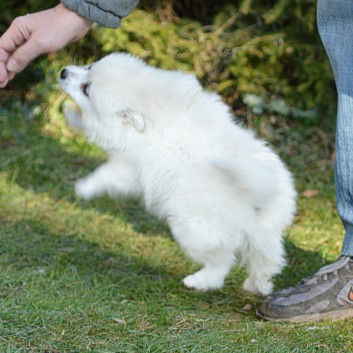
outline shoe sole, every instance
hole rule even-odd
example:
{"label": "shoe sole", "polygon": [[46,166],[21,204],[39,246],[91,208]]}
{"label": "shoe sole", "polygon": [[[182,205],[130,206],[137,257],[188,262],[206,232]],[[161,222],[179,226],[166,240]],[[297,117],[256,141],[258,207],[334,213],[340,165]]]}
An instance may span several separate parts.
{"label": "shoe sole", "polygon": [[340,321],[347,320],[353,318],[353,308],[345,309],[334,311],[323,313],[317,313],[295,316],[287,318],[275,318],[269,317],[265,315],[259,311],[256,312],[257,316],[263,319],[274,322],[283,322],[298,323],[313,322],[317,322],[325,320],[333,321]]}

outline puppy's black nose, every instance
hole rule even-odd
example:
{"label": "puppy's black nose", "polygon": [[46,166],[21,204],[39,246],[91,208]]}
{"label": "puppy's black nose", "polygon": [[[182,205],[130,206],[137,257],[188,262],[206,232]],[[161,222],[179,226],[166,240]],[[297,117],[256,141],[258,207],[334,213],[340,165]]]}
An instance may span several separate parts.
{"label": "puppy's black nose", "polygon": [[68,73],[69,73],[67,69],[63,69],[61,72],[60,77],[62,79],[66,79],[68,77]]}

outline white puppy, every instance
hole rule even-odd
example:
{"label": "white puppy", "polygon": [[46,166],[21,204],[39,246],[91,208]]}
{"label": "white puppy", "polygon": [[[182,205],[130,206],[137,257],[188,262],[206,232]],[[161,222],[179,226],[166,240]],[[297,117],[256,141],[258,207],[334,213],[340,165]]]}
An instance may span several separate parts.
{"label": "white puppy", "polygon": [[127,54],[112,54],[91,65],[82,67],[69,66],[61,72],[60,85],[76,101],[81,113],[68,112],[67,117],[72,126],[81,128],[88,138],[106,151],[109,156],[108,160],[90,175],[76,182],[76,195],[86,200],[106,194],[111,195],[141,196],[148,211],[166,220],[175,239],[192,259],[203,265],[201,270],[184,278],[183,282],[188,287],[203,291],[222,287],[226,276],[237,258],[240,264],[245,265],[249,275],[242,287],[251,292],[266,295],[272,291],[272,276],[279,273],[285,264],[282,233],[286,225],[290,224],[295,210],[295,192],[290,174],[280,160],[265,143],[255,138],[253,134],[236,124],[228,109],[217,94],[205,92],[193,75],[175,71],[167,71],[154,68]]}

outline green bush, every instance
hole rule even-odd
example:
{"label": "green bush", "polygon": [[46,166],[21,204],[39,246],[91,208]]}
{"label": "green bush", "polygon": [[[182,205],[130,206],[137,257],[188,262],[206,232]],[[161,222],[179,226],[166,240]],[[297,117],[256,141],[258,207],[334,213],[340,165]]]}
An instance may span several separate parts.
{"label": "green bush", "polygon": [[[279,99],[283,99],[289,107],[303,112],[308,111],[308,116],[312,116],[313,108],[319,112],[333,110],[327,97],[335,94],[331,71],[323,48],[316,32],[314,2],[307,10],[291,1],[280,1],[271,7],[264,8],[249,1],[243,1],[240,6],[226,5],[213,18],[212,25],[202,26],[198,21],[182,18],[177,18],[171,22],[160,23],[154,14],[138,11],[126,19],[119,31],[101,28],[97,28],[97,39],[105,53],[117,50],[128,51],[145,59],[152,64],[165,68],[177,68],[194,72],[210,88],[217,89],[234,108],[239,108],[243,103],[243,96],[249,93],[258,95],[267,102]],[[280,13],[291,11],[292,17]]]}
{"label": "green bush", "polygon": [[[95,26],[90,35],[78,45],[67,50],[65,55],[53,55],[40,64],[44,69],[60,58],[60,64],[72,60],[78,62],[94,60],[112,51],[126,51],[138,56],[159,67],[169,69],[179,69],[194,72],[206,87],[217,90],[235,110],[243,108],[249,94],[254,95],[264,102],[265,108],[280,100],[286,108],[287,115],[316,122],[312,115],[325,117],[332,116],[335,107],[332,103],[335,90],[330,67],[316,30],[315,17],[315,1],[301,0],[290,0],[266,1],[246,0],[229,2],[221,1],[215,5],[213,1],[202,0],[194,1],[161,0],[151,1],[142,1],[141,7],[124,20],[121,28],[116,30]],[[51,3],[40,0],[30,0],[24,7],[20,1],[2,1],[1,23],[9,23],[11,14],[18,15],[27,12],[29,8],[35,9],[47,7]]]}

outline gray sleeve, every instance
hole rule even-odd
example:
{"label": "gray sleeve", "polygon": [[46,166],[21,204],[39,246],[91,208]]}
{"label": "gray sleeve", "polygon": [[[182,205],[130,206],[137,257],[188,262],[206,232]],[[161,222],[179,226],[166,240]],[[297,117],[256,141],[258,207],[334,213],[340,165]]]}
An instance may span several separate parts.
{"label": "gray sleeve", "polygon": [[83,17],[98,23],[105,27],[116,28],[120,26],[122,18],[127,16],[138,4],[139,0],[60,0],[63,5],[64,5],[78,14]]}

